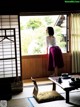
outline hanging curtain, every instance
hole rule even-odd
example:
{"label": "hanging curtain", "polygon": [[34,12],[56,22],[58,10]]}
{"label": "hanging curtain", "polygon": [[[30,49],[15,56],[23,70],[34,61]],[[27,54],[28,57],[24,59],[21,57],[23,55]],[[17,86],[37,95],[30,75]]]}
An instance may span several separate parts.
{"label": "hanging curtain", "polygon": [[71,46],[72,60],[72,72],[75,73],[80,73],[80,14],[78,13],[74,14],[71,14]]}

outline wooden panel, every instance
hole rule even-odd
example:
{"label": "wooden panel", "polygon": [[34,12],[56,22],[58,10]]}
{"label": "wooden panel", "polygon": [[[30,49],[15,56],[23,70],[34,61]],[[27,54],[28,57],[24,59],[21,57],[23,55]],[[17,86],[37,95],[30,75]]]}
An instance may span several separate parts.
{"label": "wooden panel", "polygon": [[63,72],[65,73],[66,72],[71,73],[72,71],[72,63],[71,54],[69,53],[65,54],[63,54],[64,63]]}
{"label": "wooden panel", "polygon": [[[39,78],[46,77],[50,75],[50,72],[48,70],[48,56],[46,55],[38,55],[34,56],[23,56],[22,59],[22,77],[23,81],[25,79],[30,79],[31,77],[32,76],[36,78],[39,77]],[[62,68],[62,72],[66,72],[71,73],[72,70],[70,69],[72,68],[71,65],[71,54],[70,53],[67,53],[63,54],[64,63],[64,67]]]}

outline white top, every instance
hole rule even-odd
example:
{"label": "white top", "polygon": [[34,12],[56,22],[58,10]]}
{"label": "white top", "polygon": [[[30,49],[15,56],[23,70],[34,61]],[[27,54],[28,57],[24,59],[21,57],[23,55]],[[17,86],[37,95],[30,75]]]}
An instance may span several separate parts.
{"label": "white top", "polygon": [[56,46],[56,38],[53,36],[47,36],[46,40],[47,44],[48,52],[49,54],[49,51],[50,47],[55,46]]}

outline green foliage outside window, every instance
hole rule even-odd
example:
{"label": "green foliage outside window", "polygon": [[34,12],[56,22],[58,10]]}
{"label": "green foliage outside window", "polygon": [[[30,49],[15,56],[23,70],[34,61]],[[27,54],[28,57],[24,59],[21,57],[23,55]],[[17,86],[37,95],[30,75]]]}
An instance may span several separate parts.
{"label": "green foliage outside window", "polygon": [[47,37],[46,32],[46,27],[49,26],[53,26],[55,31],[55,36],[57,41],[57,45],[61,47],[63,52],[65,49],[66,51],[66,41],[64,40],[64,36],[62,34],[61,28],[56,26],[54,26],[55,22],[53,17],[47,16],[48,17],[44,16],[43,18],[34,18],[36,17],[32,18],[30,17],[28,21],[27,22],[27,18],[26,21],[23,25],[22,20],[20,25],[21,31],[21,45],[22,55],[35,55],[42,54],[46,54],[47,50],[46,49],[46,35]]}

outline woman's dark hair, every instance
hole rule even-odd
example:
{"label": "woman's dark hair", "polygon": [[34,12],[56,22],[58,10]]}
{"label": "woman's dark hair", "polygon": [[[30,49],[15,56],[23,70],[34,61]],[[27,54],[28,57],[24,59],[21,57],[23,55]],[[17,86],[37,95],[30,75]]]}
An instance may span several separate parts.
{"label": "woman's dark hair", "polygon": [[54,31],[53,27],[47,27],[48,33],[50,35],[54,35]]}

